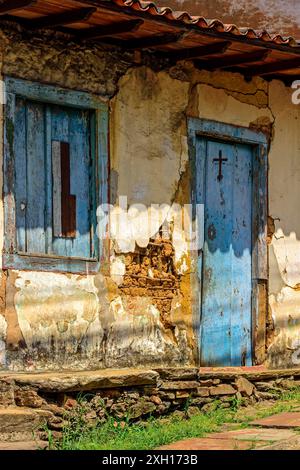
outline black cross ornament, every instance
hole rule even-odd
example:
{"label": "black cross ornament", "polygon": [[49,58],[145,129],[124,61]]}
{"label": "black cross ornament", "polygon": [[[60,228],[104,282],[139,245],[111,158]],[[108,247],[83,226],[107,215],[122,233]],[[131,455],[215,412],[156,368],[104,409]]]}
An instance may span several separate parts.
{"label": "black cross ornament", "polygon": [[219,166],[219,170],[218,177],[217,176],[218,181],[221,181],[223,178],[222,170],[222,166],[223,162],[227,162],[229,160],[226,158],[222,158],[222,150],[220,150],[219,153],[219,158],[217,158],[213,159],[213,162],[218,162]]}

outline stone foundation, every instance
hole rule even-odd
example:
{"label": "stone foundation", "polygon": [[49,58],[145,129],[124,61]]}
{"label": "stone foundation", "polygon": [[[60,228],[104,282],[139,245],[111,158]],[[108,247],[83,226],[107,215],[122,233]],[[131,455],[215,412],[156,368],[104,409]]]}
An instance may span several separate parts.
{"label": "stone foundation", "polygon": [[[259,401],[275,399],[286,391],[300,386],[300,370],[286,371],[256,371],[244,372],[240,370],[229,369],[225,371],[215,369],[204,371],[194,368],[184,369],[135,370],[109,370],[74,373],[18,374],[0,374],[0,440],[18,440],[18,430],[22,435],[22,423],[18,424],[24,412],[26,416],[26,423],[33,423],[33,430],[37,432],[38,437],[43,437],[45,425],[53,432],[55,437],[59,437],[64,426],[78,415],[91,424],[98,422],[103,423],[111,416],[116,422],[144,420],[152,416],[157,417],[172,414],[185,418],[202,412],[206,413],[218,407],[225,408],[254,404]],[[12,417],[18,421],[15,426]]]}

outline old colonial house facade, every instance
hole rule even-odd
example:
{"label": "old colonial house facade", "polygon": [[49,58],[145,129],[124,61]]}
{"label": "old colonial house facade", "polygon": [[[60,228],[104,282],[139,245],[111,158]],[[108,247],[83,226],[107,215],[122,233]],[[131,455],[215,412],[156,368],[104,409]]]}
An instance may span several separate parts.
{"label": "old colonial house facade", "polygon": [[[295,39],[221,23],[223,19],[211,21],[138,0],[36,0],[9,0],[0,3],[0,49],[2,95],[1,114],[1,180],[0,243],[1,247],[0,366],[3,371],[77,370],[145,367],[240,366],[295,367],[299,363],[300,331],[300,228],[299,207],[300,185],[300,107],[293,103],[291,84],[299,78],[300,48]],[[117,216],[133,205],[134,209],[121,225]],[[195,233],[202,244],[193,247],[188,231]],[[175,206],[178,210],[166,210],[162,205]],[[113,207],[109,215],[102,207]],[[127,206],[120,207],[125,197]]]}

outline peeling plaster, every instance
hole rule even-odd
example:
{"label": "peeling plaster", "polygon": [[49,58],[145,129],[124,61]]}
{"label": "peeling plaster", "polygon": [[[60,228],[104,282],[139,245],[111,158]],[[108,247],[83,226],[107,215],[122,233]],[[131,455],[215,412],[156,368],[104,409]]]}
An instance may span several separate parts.
{"label": "peeling plaster", "polygon": [[4,47],[2,70],[3,74],[44,83],[54,84],[72,89],[90,92],[101,95],[106,98],[113,96],[117,90],[117,82],[130,66],[133,57],[131,53],[118,52],[100,45],[81,46],[77,43],[69,43],[64,36],[54,32],[44,32],[40,35],[31,36],[28,32],[21,34],[19,26],[13,30],[11,24],[9,29],[1,31],[2,36],[1,43]]}
{"label": "peeling plaster", "polygon": [[292,104],[291,96],[293,91],[277,81],[271,81],[269,99],[270,107],[275,118],[274,133],[270,148],[269,161],[269,192],[270,196],[269,203],[270,216],[274,219],[273,234],[269,250],[270,268],[270,306],[275,327],[275,337],[269,349],[269,363],[274,367],[284,367],[295,366],[293,351],[293,345],[298,344],[300,337],[300,312],[299,308],[300,302],[299,290],[300,282],[300,221],[298,212],[300,193],[299,187],[300,181],[300,163],[299,159],[300,139],[299,135],[300,107]]}
{"label": "peeling plaster", "polygon": [[169,204],[174,193],[181,169],[188,160],[187,133],[185,110],[188,104],[189,84],[178,80],[172,80],[166,72],[155,73],[146,67],[140,67],[129,71],[119,82],[119,93],[112,103],[111,130],[111,156],[112,168],[118,172],[118,194],[128,196],[128,204],[139,203],[145,204],[148,208],[152,204]]}
{"label": "peeling plaster", "polygon": [[1,313],[0,316],[0,365],[4,367],[6,364],[6,337],[7,327],[7,323],[3,315]]}
{"label": "peeling plaster", "polygon": [[241,74],[228,72],[199,70],[195,68],[192,62],[180,62],[169,70],[169,73],[172,78],[189,82],[192,87],[200,84],[212,86],[215,89],[222,90],[229,95],[241,102],[261,108],[266,108],[268,105],[268,83],[259,77],[255,77],[250,81],[245,81],[243,76]]}
{"label": "peeling plaster", "polygon": [[[128,300],[119,298],[111,303],[111,309],[115,318],[110,330],[107,343],[107,347],[110,352],[106,365],[109,367],[119,367],[149,364],[158,366],[164,362],[163,358],[168,357],[169,365],[182,364],[182,356],[184,348],[179,349],[165,332],[160,321],[160,313],[154,305],[149,304],[148,299],[143,297],[138,297]],[[128,313],[128,302],[130,302],[130,312],[134,311],[136,314]],[[187,348],[187,341],[183,345]]]}
{"label": "peeling plaster", "polygon": [[110,268],[110,275],[113,281],[118,285],[120,285],[123,281],[124,276],[126,269],[125,261],[123,256],[121,257],[117,257],[117,258],[113,256],[111,259]]}
{"label": "peeling plaster", "polygon": [[80,277],[73,275],[68,276],[61,274],[26,272],[19,272],[16,282],[17,292],[15,296],[15,306],[20,327],[30,354],[38,363],[39,359],[34,356],[37,348],[46,355],[58,358],[62,351],[66,361],[74,361],[73,355],[78,353],[84,357],[97,353],[100,361],[102,354],[101,345],[103,337],[103,331],[99,318],[99,300],[97,296],[97,290],[94,284],[92,276]]}
{"label": "peeling plaster", "polygon": [[[187,117],[198,117],[263,130],[270,139],[270,216],[275,219],[275,229],[270,240],[270,308],[276,331],[269,350],[269,365],[285,366],[291,363],[295,345],[300,339],[300,254],[300,219],[298,215],[300,192],[300,159],[299,108],[291,104],[291,91],[278,81],[268,83],[258,77],[247,83],[240,74],[199,71],[191,63],[183,62],[167,71],[156,72],[145,66],[130,68],[129,58],[97,46],[87,48],[64,44],[57,36],[24,38],[17,30],[2,37],[3,70],[6,74],[100,94],[107,100],[111,97],[110,135],[112,203],[118,202],[121,196],[127,196],[129,206],[138,203],[145,204],[145,209],[134,208],[120,230],[117,222],[118,208],[111,215],[110,276],[79,276],[54,273],[10,272],[5,298],[21,329],[15,339],[24,338],[25,348],[8,351],[7,345],[14,319],[0,315],[0,363],[4,367],[19,369],[115,367],[173,365],[192,365],[195,359],[196,339],[192,327],[192,293],[190,276],[195,270],[184,231],[178,222],[183,214],[161,208],[153,209],[152,204],[183,205],[190,202],[191,178],[187,139]],[[122,287],[128,267],[128,256],[148,247],[149,240],[164,229],[171,241],[175,280],[179,287],[170,299],[167,315],[153,296],[127,295]],[[146,233],[145,227],[150,220],[151,231]]]}
{"label": "peeling plaster", "polygon": [[263,119],[273,123],[273,118],[272,113],[266,108],[261,109],[256,106],[242,102],[226,93],[226,91],[220,89],[216,89],[207,85],[198,85],[198,117],[207,119],[216,120],[226,123],[247,127],[253,122],[259,119]]}

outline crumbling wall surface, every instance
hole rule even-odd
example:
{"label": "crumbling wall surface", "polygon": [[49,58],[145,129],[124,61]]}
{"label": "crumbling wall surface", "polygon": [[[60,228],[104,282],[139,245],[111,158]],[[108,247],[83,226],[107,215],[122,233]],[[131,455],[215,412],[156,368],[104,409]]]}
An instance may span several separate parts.
{"label": "crumbling wall surface", "polygon": [[[125,198],[130,208],[129,221],[121,231],[116,217],[112,217],[112,256],[113,278],[118,284],[119,295],[111,304],[114,320],[108,340],[109,354],[106,359],[109,366],[116,366],[121,364],[150,363],[159,364],[166,361],[172,364],[187,364],[193,362],[196,349],[192,323],[190,292],[190,267],[187,242],[182,236],[182,228],[173,221],[181,217],[181,213],[170,209],[173,203],[189,202],[189,186],[184,183],[188,159],[186,111],[189,99],[189,83],[173,79],[165,72],[156,73],[146,66],[129,70],[119,83],[119,92],[112,101],[111,130],[111,168],[115,183],[116,204],[120,204],[120,198]],[[175,237],[176,226],[180,235]]]}
{"label": "crumbling wall surface", "polygon": [[[7,366],[6,365],[7,331],[8,325],[6,320],[3,314],[5,309],[5,302],[6,294],[5,290],[6,282],[6,273],[2,271],[2,258],[0,255],[0,369]],[[4,215],[2,195],[3,193],[3,173],[4,172],[0,171],[0,190],[1,194],[0,199],[0,249],[2,250],[4,238]],[[0,142],[3,143],[3,129],[4,107],[0,104]],[[2,46],[5,42],[1,36],[0,39],[0,66],[3,62],[3,50]],[[4,86],[2,78],[2,72],[0,72],[0,96],[4,96]],[[3,169],[3,150],[4,146],[0,144],[0,165]]]}
{"label": "crumbling wall surface", "polygon": [[[114,352],[108,359],[110,365],[116,366],[125,354],[127,359],[139,356],[142,347],[147,346],[147,355],[157,361],[167,355],[172,364],[190,360],[194,357],[197,361],[196,330],[199,323],[199,312],[195,312],[198,319],[192,318],[192,306],[196,303],[191,284],[196,271],[195,257],[184,234],[176,231],[178,219],[176,212],[167,213],[161,234],[159,230],[163,209],[153,209],[153,204],[160,205],[177,203],[181,206],[190,202],[191,172],[187,144],[187,118],[199,117],[257,129],[270,135],[274,119],[268,103],[268,84],[259,78],[247,83],[239,74],[213,73],[198,70],[190,63],[181,63],[174,68],[156,73],[145,66],[129,70],[119,83],[119,92],[112,101],[111,132],[111,163],[114,185],[113,192],[117,201],[121,196],[126,197],[129,204],[145,204],[144,208],[137,206],[133,218],[133,227],[126,226],[126,230],[118,234],[116,227],[112,245],[112,256],[113,276],[123,294],[114,301],[112,309],[119,312],[119,319],[129,315],[131,324],[140,321],[139,311],[147,312],[159,316],[161,324],[156,337],[160,339],[155,344],[146,326],[138,339],[135,330],[132,339],[118,335],[119,341],[114,338]],[[161,250],[168,250],[173,259],[172,263],[163,259],[161,264],[166,265],[166,269],[158,268]],[[113,331],[124,331],[124,320],[113,326]],[[150,234],[145,231],[146,223],[150,218],[153,229]],[[150,349],[150,344],[158,346],[159,355]],[[169,243],[165,238],[169,234]]]}
{"label": "crumbling wall surface", "polygon": [[[263,80],[255,79],[248,84],[238,74],[200,72],[187,62],[167,70],[156,72],[145,66],[129,67],[115,85],[110,118],[111,202],[117,205],[111,218],[110,276],[105,273],[93,276],[11,271],[5,278],[4,293],[3,320],[0,324],[5,350],[1,356],[4,367],[18,370],[25,369],[85,368],[181,365],[190,365],[197,361],[197,334],[192,313],[194,300],[191,282],[196,270],[194,257],[184,227],[178,222],[182,220],[182,205],[190,203],[191,179],[187,139],[187,120],[188,116],[222,120],[228,123],[269,130],[273,122],[273,116],[268,106],[268,86]],[[125,224],[118,226],[118,205],[123,196],[130,207],[135,204]],[[63,76],[49,75],[47,67],[52,68],[53,49],[43,75],[42,69],[38,70],[38,79],[44,82],[55,80],[63,86]],[[30,79],[26,53],[15,73]],[[81,89],[88,85],[80,83],[80,73],[77,82],[69,83],[69,87]],[[9,44],[6,55],[13,61],[12,50],[15,46]],[[183,214],[189,230],[191,223],[189,211]],[[5,71],[14,68],[5,58]],[[60,68],[68,68],[64,58]],[[67,74],[75,79],[76,72]],[[97,70],[99,58],[95,57]]]}
{"label": "crumbling wall surface", "polygon": [[[109,314],[110,308],[108,280],[100,274],[93,276],[38,272],[3,271],[1,275],[0,286],[0,368],[21,370],[71,368],[75,369],[105,367],[104,355],[107,330],[109,326]],[[23,33],[18,26],[2,25],[0,41],[1,69],[1,88],[4,75],[96,94],[107,101],[117,92],[118,80],[131,65],[132,53],[126,54],[97,45],[81,45],[69,42],[61,35],[50,31],[42,34]],[[2,253],[3,241],[3,203],[0,207],[0,247]],[[1,146],[1,169],[3,165],[2,144]],[[0,107],[1,124],[4,107]],[[0,180],[2,194],[3,173]],[[1,143],[3,129],[1,125]]]}
{"label": "crumbling wall surface", "polygon": [[[95,46],[85,48],[63,42],[55,35],[45,38],[24,38],[17,30],[8,34],[2,42],[3,56],[3,73],[13,76],[95,93],[110,101],[110,185],[111,203],[116,205],[111,216],[110,272],[101,272],[95,275],[77,275],[41,272],[10,271],[3,274],[0,292],[0,367],[18,370],[51,369],[115,368],[142,366],[153,367],[193,365],[197,359],[197,331],[193,314],[194,293],[192,287],[192,279],[196,271],[196,264],[182,219],[186,221],[189,233],[191,226],[191,213],[181,210],[182,205],[190,203],[191,179],[187,133],[187,117],[200,117],[262,130],[270,136],[275,117],[275,128],[277,118],[275,106],[270,107],[267,82],[256,78],[248,83],[238,74],[198,71],[189,63],[183,63],[168,70],[155,71],[145,65],[130,64],[130,57]],[[118,207],[123,196],[131,209],[125,223],[120,225],[117,217],[123,210]],[[280,154],[280,134],[275,134],[276,155]],[[271,214],[275,218],[282,213],[275,208]],[[277,90],[283,98],[286,89],[282,87]],[[279,85],[272,84],[274,97]],[[296,163],[295,159],[290,171],[294,173]],[[291,133],[290,141],[296,137]]]}
{"label": "crumbling wall surface", "polygon": [[[10,270],[3,278],[3,303],[0,316],[0,358],[2,367],[17,370],[55,369],[64,368],[83,369],[143,365],[190,364],[194,362],[195,337],[192,328],[188,261],[185,257],[186,249],[185,240],[172,241],[161,227],[161,210],[157,209],[151,237],[141,229],[141,216],[131,223],[135,233],[123,240],[112,238],[111,265],[110,274],[82,275]],[[189,189],[186,178],[186,166],[188,159],[185,111],[188,104],[189,84],[173,80],[166,74],[158,76],[148,68],[136,68],[136,83],[132,71],[131,56],[97,46],[85,47],[63,42],[56,34],[49,34],[44,37],[24,37],[19,30],[6,32],[2,42],[3,56],[2,71],[7,75],[94,93],[107,100],[115,95],[115,108],[123,110],[125,114],[113,112],[111,130],[112,161],[117,163],[111,169],[111,196],[115,185],[116,197],[123,194],[128,197],[128,203],[141,202],[149,207],[150,203],[171,202],[181,199],[189,200]],[[118,136],[119,142],[117,150],[114,129],[121,123],[125,138]],[[124,247],[126,240],[133,240],[133,248]],[[135,168],[134,158],[140,164],[140,168]],[[139,259],[134,257],[138,251]]]}
{"label": "crumbling wall surface", "polygon": [[300,140],[299,130],[300,114],[300,107],[292,103],[292,89],[284,87],[279,81],[273,81],[270,85],[270,106],[275,118],[275,134],[271,145],[269,159],[270,166],[269,175],[269,189],[270,239],[271,243],[269,260],[270,268],[270,309],[275,328],[273,341],[269,348],[269,364],[274,367],[294,367],[300,364],[300,240],[300,224],[299,211],[300,189],[300,162],[299,158]]}
{"label": "crumbling wall surface", "polygon": [[132,53],[126,53],[97,44],[80,45],[79,43],[71,43],[67,37],[51,31],[33,35],[23,33],[16,25],[14,30],[11,26],[2,31],[1,46],[3,53],[2,73],[9,76],[45,83],[51,84],[76,90],[85,91],[103,96],[106,99],[116,93],[118,80],[128,69],[132,60]]}

